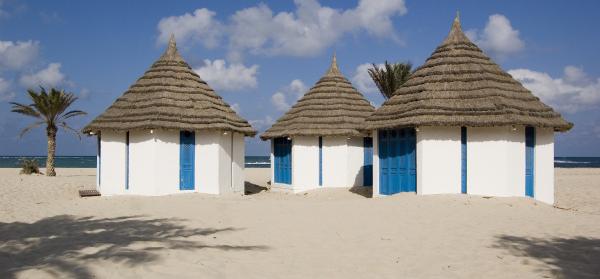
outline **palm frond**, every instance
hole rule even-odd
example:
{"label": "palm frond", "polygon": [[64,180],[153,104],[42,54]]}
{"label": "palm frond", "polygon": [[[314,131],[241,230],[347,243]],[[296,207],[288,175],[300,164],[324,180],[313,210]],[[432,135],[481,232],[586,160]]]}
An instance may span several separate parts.
{"label": "palm frond", "polygon": [[39,121],[34,123],[33,123],[28,126],[22,130],[21,131],[19,135],[20,138],[22,138],[25,134],[31,130],[31,129],[36,128],[46,123],[44,122],[46,121]]}
{"label": "palm frond", "polygon": [[406,82],[411,73],[412,64],[410,62],[402,63],[396,63],[390,64],[386,60],[382,68],[373,63],[371,68],[367,70],[369,74],[380,91],[385,99],[391,98],[394,94],[396,90]]}
{"label": "palm frond", "polygon": [[14,102],[11,102],[12,107],[11,111],[14,112],[25,115],[37,118],[43,118],[40,113],[36,110],[34,106],[30,105],[26,105]]}
{"label": "palm frond", "polygon": [[34,117],[41,120],[29,126],[22,131],[21,136],[30,130],[45,123],[47,127],[55,127],[59,126],[70,131],[75,131],[77,136],[80,137],[79,133],[74,129],[70,127],[66,124],[65,120],[76,116],[85,115],[86,112],[79,110],[72,110],[65,113],[70,106],[78,99],[74,94],[53,88],[47,91],[44,87],[40,87],[39,93],[32,89],[26,90],[33,104],[27,105],[16,103],[11,103],[13,106],[11,111],[18,113]]}
{"label": "palm frond", "polygon": [[81,140],[81,136],[78,130],[75,129],[69,126],[68,126],[66,122],[60,122],[58,126],[63,128],[69,131],[74,133],[79,139],[80,140]]}
{"label": "palm frond", "polygon": [[71,111],[70,111],[61,115],[60,120],[64,120],[77,116],[83,115],[87,115],[87,113],[83,111],[79,110],[73,110]]}

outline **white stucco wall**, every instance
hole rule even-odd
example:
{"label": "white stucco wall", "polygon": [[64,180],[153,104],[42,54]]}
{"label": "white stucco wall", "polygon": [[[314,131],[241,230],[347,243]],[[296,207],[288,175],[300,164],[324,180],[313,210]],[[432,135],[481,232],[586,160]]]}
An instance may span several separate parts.
{"label": "white stucco wall", "polygon": [[554,204],[554,131],[551,129],[536,128],[536,137],[534,153],[534,198],[543,202],[550,204]]}
{"label": "white stucco wall", "polygon": [[382,196],[379,191],[380,183],[379,170],[380,172],[380,163],[378,155],[379,150],[378,137],[378,131],[376,130],[372,132],[373,144],[373,178],[372,195],[373,197],[377,197]]}
{"label": "white stucco wall", "polygon": [[295,192],[318,188],[319,186],[319,142],[318,137],[312,137],[301,136],[293,138],[292,153],[292,186]]}
{"label": "white stucco wall", "polygon": [[102,195],[108,196],[122,194],[125,189],[125,133],[109,131],[102,131],[101,136],[101,169],[102,167],[99,189]]}
{"label": "white stucco wall", "polygon": [[467,169],[468,175],[467,184],[467,193],[476,195],[497,196],[524,196],[525,186],[525,139],[523,127],[517,127],[514,131],[509,127],[475,128],[468,127],[468,142],[467,140],[468,164]]}
{"label": "white stucco wall", "polygon": [[198,192],[214,194],[219,194],[244,191],[244,144],[243,135],[239,134],[224,133],[216,131],[195,131],[195,190],[180,191],[180,164],[179,160],[180,152],[180,135],[178,131],[155,130],[151,133],[147,131],[130,131],[129,158],[129,189],[125,190],[125,133],[102,132],[102,153],[101,160],[102,168],[100,189],[103,195],[129,194],[138,195],[161,195],[188,192]]}
{"label": "white stucco wall", "polygon": [[417,194],[432,194],[461,193],[461,127],[420,127],[417,133]]}
{"label": "white stucco wall", "polygon": [[244,174],[245,164],[245,149],[244,134],[234,133],[233,136],[233,145],[232,178],[233,178],[232,183],[232,191],[238,193],[244,193],[245,189],[245,178]]}
{"label": "white stucco wall", "polygon": [[347,141],[347,137],[323,137],[322,161],[323,183],[323,187],[349,187],[352,185],[348,185],[348,178],[349,174],[348,167]]}
{"label": "white stucco wall", "polygon": [[347,168],[347,182],[345,183],[346,187],[362,186],[365,183],[363,178],[364,174],[363,166],[364,167],[364,137],[351,137],[346,140],[347,144],[347,156],[346,160]]}
{"label": "white stucco wall", "polygon": [[141,195],[156,195],[157,187],[155,179],[156,177],[156,146],[154,139],[154,134],[152,134],[148,131],[131,131],[129,134],[129,188],[126,193]]}
{"label": "white stucco wall", "polygon": [[202,193],[215,194],[219,194],[219,165],[220,133],[215,131],[197,131],[195,135],[196,144],[195,155],[195,190]]}
{"label": "white stucco wall", "polygon": [[219,193],[228,193],[233,192],[232,185],[232,161],[231,159],[233,154],[232,137],[231,133],[221,133],[219,139],[220,145],[218,162],[219,168]]}
{"label": "white stucco wall", "polygon": [[[292,138],[292,185],[276,183],[272,183],[273,190],[289,190],[295,192],[299,192],[322,187],[350,187],[363,185],[364,150],[362,137],[353,137],[349,139],[346,137],[322,137],[322,185],[319,185],[319,137],[300,136]],[[271,141],[271,161],[274,162],[273,141]],[[271,164],[271,181],[274,181],[274,164]]]}
{"label": "white stucco wall", "polygon": [[180,171],[179,167],[180,149],[179,145],[180,137],[179,131],[174,131],[156,130],[153,132],[154,154],[154,195],[161,195],[175,193],[179,192]]}

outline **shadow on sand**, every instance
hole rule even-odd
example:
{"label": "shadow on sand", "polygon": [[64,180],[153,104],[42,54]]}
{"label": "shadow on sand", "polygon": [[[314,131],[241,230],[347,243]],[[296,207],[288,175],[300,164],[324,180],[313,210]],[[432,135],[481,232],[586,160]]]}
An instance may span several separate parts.
{"label": "shadow on sand", "polygon": [[362,196],[366,198],[373,198],[372,187],[359,186],[355,186],[351,188],[348,190],[352,193]]}
{"label": "shadow on sand", "polygon": [[553,275],[559,278],[600,278],[600,239],[582,237],[568,238],[554,238],[550,239],[530,238],[503,235],[498,237],[497,241],[494,247],[506,249],[513,255],[523,257],[534,258],[543,262],[548,265]]}
{"label": "shadow on sand", "polygon": [[245,193],[246,195],[250,195],[257,194],[264,191],[266,191],[269,189],[266,187],[260,186],[256,184],[249,182],[246,181],[245,184]]}
{"label": "shadow on sand", "polygon": [[167,219],[149,219],[137,216],[98,219],[90,217],[79,217],[67,215],[60,215],[42,219],[33,223],[0,223],[0,278],[15,278],[18,272],[29,269],[40,268],[56,277],[90,278],[95,276],[85,263],[100,260],[117,262],[130,266],[157,261],[161,257],[156,253],[165,250],[197,250],[207,248],[225,250],[262,250],[268,247],[262,246],[208,245],[202,243],[199,238],[223,232],[240,230],[235,228],[208,229],[189,228],[181,224],[183,220],[171,218]]}

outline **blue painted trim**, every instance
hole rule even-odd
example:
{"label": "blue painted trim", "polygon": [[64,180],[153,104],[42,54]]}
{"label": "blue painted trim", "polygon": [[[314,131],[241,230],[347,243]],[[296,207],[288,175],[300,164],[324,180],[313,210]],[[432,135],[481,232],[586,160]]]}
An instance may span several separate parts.
{"label": "blue painted trim", "polygon": [[364,163],[363,170],[363,186],[372,186],[373,184],[373,139],[370,137],[364,137],[363,140],[364,160],[363,158]]}
{"label": "blue painted trim", "polygon": [[321,137],[319,137],[319,186],[322,186],[323,184],[323,175],[322,171],[323,165],[322,159],[323,155],[322,152],[323,138]]}
{"label": "blue painted trim", "polygon": [[126,155],[125,178],[125,189],[128,190],[129,188],[129,165],[130,149],[129,144],[130,146],[130,135],[129,131],[127,132],[126,133],[126,152],[125,157]]}
{"label": "blue painted trim", "polygon": [[180,131],[180,190],[195,190],[195,132],[184,131]]}
{"label": "blue painted trim", "polygon": [[461,127],[461,193],[466,194],[467,192],[467,138],[467,127]]}
{"label": "blue painted trim", "polygon": [[101,136],[102,135],[98,134],[97,139],[97,183],[98,185],[96,186],[100,187],[101,183],[101,172],[102,168],[101,163]]}
{"label": "blue painted trim", "polygon": [[526,157],[525,168],[525,195],[530,197],[534,197],[535,168],[535,140],[536,142],[535,133],[535,127],[526,127],[525,130]]}

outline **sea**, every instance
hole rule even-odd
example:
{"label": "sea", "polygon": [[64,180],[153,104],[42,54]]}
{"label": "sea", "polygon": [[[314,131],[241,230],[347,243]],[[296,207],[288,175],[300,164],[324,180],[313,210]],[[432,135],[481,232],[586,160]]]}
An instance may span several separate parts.
{"label": "sea", "polygon": [[[555,157],[554,164],[555,167],[564,168],[600,168],[600,157]],[[96,168],[96,156],[56,156],[56,167],[63,168]],[[0,168],[16,168],[20,166],[20,161],[22,158],[35,159],[41,167],[45,166],[46,158],[45,156],[0,156]],[[245,156],[245,168],[270,168],[270,156]]]}
{"label": "sea", "polygon": [[[55,166],[59,168],[96,168],[96,156],[57,156],[55,160]],[[0,156],[0,168],[18,168],[20,165],[20,161],[22,158],[35,159],[40,167],[46,166],[46,156]],[[270,168],[270,156],[245,156],[245,168]]]}

